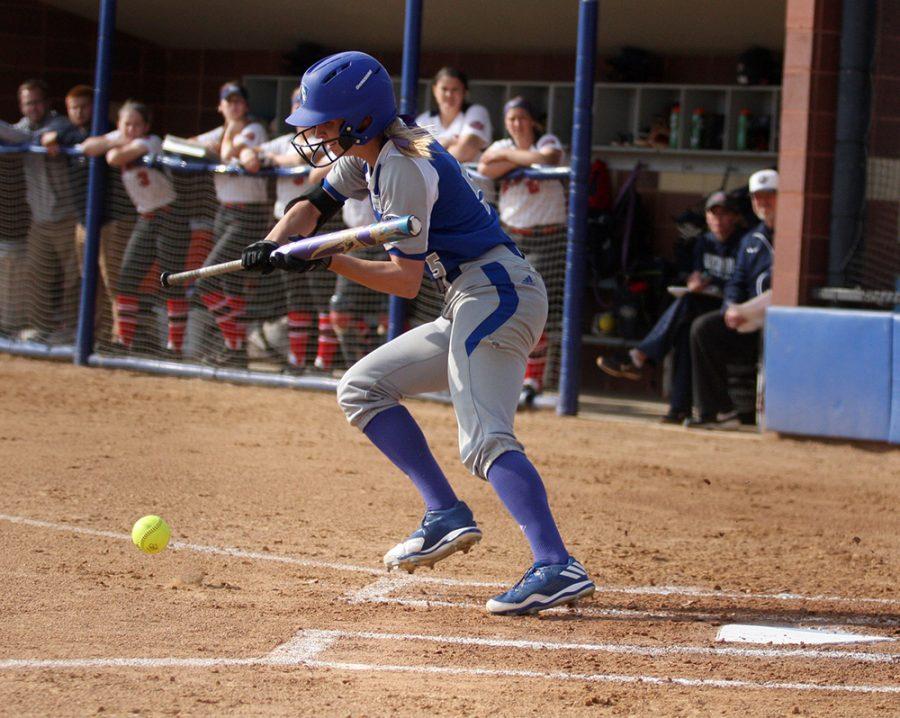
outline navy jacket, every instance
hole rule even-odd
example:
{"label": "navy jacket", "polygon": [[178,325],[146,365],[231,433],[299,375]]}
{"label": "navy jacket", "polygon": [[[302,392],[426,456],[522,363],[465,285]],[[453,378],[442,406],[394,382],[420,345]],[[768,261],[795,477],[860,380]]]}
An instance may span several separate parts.
{"label": "navy jacket", "polygon": [[774,239],[773,232],[761,221],[760,224],[745,234],[741,240],[737,255],[734,273],[724,288],[724,306],[741,303],[753,298],[769,289],[771,284],[771,271],[774,253],[773,247]]}
{"label": "navy jacket", "polygon": [[707,231],[696,239],[693,250],[692,271],[698,271],[709,277],[712,284],[721,289],[731,277],[735,268],[735,260],[742,236],[739,230],[734,232],[723,242],[719,241],[711,232]]}

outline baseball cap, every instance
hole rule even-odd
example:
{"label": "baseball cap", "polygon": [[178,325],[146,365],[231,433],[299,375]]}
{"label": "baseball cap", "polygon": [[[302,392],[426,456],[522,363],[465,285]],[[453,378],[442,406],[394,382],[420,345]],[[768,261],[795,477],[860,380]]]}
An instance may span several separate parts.
{"label": "baseball cap", "polygon": [[727,196],[724,191],[718,190],[710,194],[707,198],[705,205],[705,209],[708,210],[718,206],[730,208],[730,204]]}
{"label": "baseball cap", "polygon": [[245,88],[236,83],[226,83],[221,87],[219,95],[221,101],[222,100],[226,99],[232,95],[236,94],[240,95],[243,99],[247,100],[247,93]]}
{"label": "baseball cap", "polygon": [[761,170],[753,174],[749,179],[749,192],[752,194],[757,192],[774,191],[778,191],[778,175],[777,171],[770,169]]}

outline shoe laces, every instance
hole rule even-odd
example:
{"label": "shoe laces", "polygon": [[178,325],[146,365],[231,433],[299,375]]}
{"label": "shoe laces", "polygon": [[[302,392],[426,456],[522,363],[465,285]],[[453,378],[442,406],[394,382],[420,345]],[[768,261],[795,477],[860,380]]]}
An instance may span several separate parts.
{"label": "shoe laces", "polygon": [[545,567],[544,565],[540,565],[536,563],[527,569],[520,580],[515,584],[511,590],[515,590],[525,583],[531,576],[536,574],[539,570]]}

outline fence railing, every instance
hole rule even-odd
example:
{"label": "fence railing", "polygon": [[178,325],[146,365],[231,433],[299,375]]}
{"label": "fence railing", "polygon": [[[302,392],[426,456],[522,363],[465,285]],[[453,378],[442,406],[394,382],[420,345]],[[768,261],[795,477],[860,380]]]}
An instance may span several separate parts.
{"label": "fence railing", "polygon": [[[220,377],[253,383],[316,387],[333,386],[335,376],[387,339],[388,298],[328,272],[239,274],[178,289],[163,290],[157,281],[161,272],[196,268],[208,262],[238,258],[242,247],[265,236],[288,197],[301,195],[308,187],[309,168],[266,168],[253,175],[235,164],[208,163],[165,154],[148,155],[124,172],[109,167],[100,240],[94,351],[88,363],[181,375]],[[0,349],[19,354],[70,358],[77,323],[85,231],[86,160],[77,150],[66,147],[58,157],[37,146],[0,146]],[[548,387],[557,381],[565,263],[565,209],[568,168],[524,169],[497,183],[475,176],[491,202],[497,203],[502,182],[528,192],[552,183],[556,200],[563,203],[556,222],[531,228],[515,217],[505,227],[543,275],[550,294]],[[407,326],[428,322],[441,312],[443,299],[427,279],[418,297],[407,304]],[[368,203],[348,203],[344,212],[321,230],[327,231],[374,222]],[[137,208],[125,185],[140,186],[148,206]],[[362,251],[365,258],[386,258],[381,247]]]}

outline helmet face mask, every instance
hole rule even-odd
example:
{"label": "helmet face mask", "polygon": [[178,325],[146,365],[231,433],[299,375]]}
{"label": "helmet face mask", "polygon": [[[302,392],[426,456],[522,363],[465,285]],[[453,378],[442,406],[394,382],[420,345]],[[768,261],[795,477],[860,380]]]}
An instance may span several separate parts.
{"label": "helmet face mask", "polygon": [[[329,166],[335,162],[353,146],[354,140],[345,133],[336,136],[319,139],[316,135],[317,125],[299,130],[291,141],[293,147],[309,166],[316,168]],[[336,153],[333,148],[335,141],[341,149],[340,153]]]}
{"label": "helmet face mask", "polygon": [[[318,61],[306,71],[301,80],[300,104],[287,119],[287,123],[302,128],[292,144],[308,163],[318,151],[323,152],[329,164],[335,161],[355,144],[365,144],[379,136],[397,115],[392,82],[385,69],[374,57],[356,51],[339,53]],[[320,141],[314,134],[315,127],[341,117],[340,135]],[[336,140],[342,151],[339,155],[332,148]]]}

